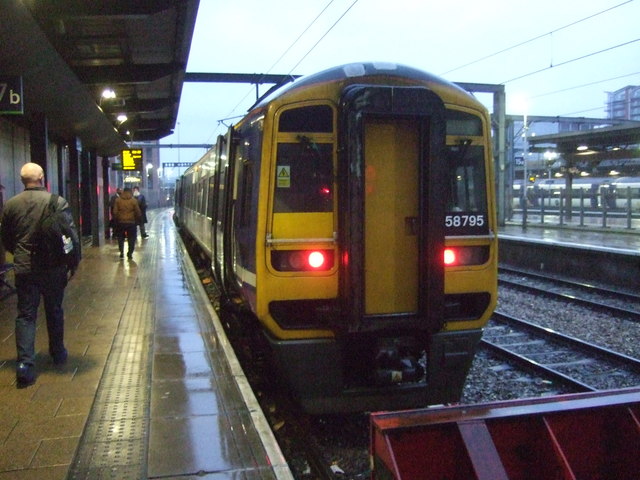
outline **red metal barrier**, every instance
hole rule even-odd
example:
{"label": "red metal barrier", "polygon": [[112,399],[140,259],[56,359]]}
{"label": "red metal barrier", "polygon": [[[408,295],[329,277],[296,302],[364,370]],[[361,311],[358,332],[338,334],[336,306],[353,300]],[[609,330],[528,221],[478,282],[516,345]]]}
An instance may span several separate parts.
{"label": "red metal barrier", "polygon": [[373,458],[372,480],[417,480],[421,479],[474,480],[563,480],[640,479],[640,388],[613,391],[548,397],[464,406],[440,407],[389,413],[375,413],[371,415],[371,454]]}

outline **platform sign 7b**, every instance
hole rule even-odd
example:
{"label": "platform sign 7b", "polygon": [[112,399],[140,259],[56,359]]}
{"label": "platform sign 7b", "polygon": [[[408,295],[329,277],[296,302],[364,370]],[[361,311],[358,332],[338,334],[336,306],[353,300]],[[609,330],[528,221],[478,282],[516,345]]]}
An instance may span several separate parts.
{"label": "platform sign 7b", "polygon": [[24,113],[23,104],[22,77],[18,76],[4,76],[0,75],[0,114],[17,114],[19,115]]}

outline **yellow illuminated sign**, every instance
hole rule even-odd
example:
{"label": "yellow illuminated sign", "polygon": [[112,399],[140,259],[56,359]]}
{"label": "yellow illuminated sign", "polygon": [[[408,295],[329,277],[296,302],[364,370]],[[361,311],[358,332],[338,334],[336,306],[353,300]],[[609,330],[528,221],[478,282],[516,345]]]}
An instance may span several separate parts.
{"label": "yellow illuminated sign", "polygon": [[126,171],[142,171],[143,159],[143,154],[142,149],[129,149],[122,151],[122,169]]}

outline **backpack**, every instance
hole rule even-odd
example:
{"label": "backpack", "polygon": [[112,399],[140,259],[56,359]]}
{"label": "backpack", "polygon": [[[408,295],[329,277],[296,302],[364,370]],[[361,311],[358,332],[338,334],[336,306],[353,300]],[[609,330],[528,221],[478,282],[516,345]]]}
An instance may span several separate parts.
{"label": "backpack", "polygon": [[75,271],[80,261],[80,250],[77,236],[65,212],[57,209],[58,194],[52,194],[48,203],[31,238],[32,247],[31,256],[32,270],[43,270],[58,267],[65,265],[69,271]]}

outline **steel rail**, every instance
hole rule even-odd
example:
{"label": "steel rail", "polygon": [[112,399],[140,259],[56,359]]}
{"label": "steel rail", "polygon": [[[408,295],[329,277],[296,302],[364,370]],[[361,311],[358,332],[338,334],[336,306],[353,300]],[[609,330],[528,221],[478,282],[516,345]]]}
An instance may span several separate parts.
{"label": "steel rail", "polygon": [[[599,357],[621,365],[628,369],[640,374],[640,359],[635,358],[561,333],[506,314],[497,310],[492,317],[492,321],[518,329],[525,330],[534,336],[557,345],[566,345],[572,349],[579,351],[591,358]],[[534,371],[542,371],[544,375],[548,376],[579,391],[596,391],[596,388],[561,372],[557,369],[532,359],[531,357],[543,352],[539,352],[524,354],[519,354],[510,349],[510,345],[500,345],[483,337],[482,344],[492,351]]]}
{"label": "steel rail", "polygon": [[[609,311],[616,315],[622,315],[635,322],[640,322],[640,311],[620,307],[606,303],[597,301],[567,293],[555,292],[544,288],[526,284],[511,280],[500,278],[498,280],[499,284],[506,285],[523,290],[529,291],[548,296],[570,301],[591,308]],[[601,289],[600,292],[594,291],[594,293],[605,293],[618,295],[627,298],[630,294],[618,292],[611,292]],[[545,280],[555,282],[556,278],[545,278]],[[640,298],[629,297],[639,302]]]}

